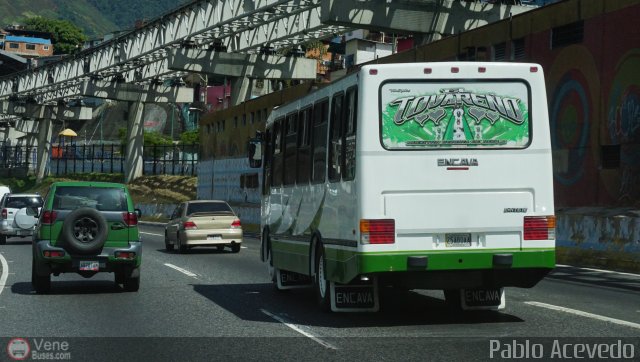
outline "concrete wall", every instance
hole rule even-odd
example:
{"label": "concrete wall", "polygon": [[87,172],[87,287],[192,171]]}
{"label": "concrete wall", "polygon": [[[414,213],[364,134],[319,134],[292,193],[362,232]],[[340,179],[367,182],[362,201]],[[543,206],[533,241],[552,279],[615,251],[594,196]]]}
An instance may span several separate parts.
{"label": "concrete wall", "polygon": [[573,209],[560,210],[557,221],[557,251],[559,263],[566,263],[570,264],[640,272],[640,210],[628,208],[577,208]]}

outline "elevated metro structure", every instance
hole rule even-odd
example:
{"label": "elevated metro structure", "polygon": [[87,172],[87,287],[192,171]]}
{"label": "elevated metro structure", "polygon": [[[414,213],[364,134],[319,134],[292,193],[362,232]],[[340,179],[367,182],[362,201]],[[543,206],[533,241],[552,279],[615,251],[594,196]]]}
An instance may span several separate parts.
{"label": "elevated metro structure", "polygon": [[[15,111],[22,106],[0,106],[0,113],[4,114],[0,126],[15,127],[17,119],[29,118],[39,126],[22,128],[31,134],[37,129],[39,142],[38,163],[45,166],[50,151],[51,125],[52,113],[63,119],[65,113],[45,111],[48,106],[64,107],[65,101],[86,97],[106,98],[129,103],[127,139],[126,181],[133,180],[142,174],[143,125],[142,114],[145,103],[193,101],[193,89],[185,87],[182,78],[193,72],[226,76],[232,78],[232,104],[238,104],[247,99],[252,79],[315,79],[315,64],[312,60],[291,56],[297,48],[311,40],[333,37],[355,28],[383,29],[391,32],[416,34],[428,40],[453,34],[532,9],[528,7],[448,0],[371,1],[345,0],[196,0],[182,6],[114,39],[53,63],[0,78],[0,101],[13,105],[33,104],[42,107],[30,113]],[[42,178],[46,172],[44,167],[38,167],[38,178]]]}

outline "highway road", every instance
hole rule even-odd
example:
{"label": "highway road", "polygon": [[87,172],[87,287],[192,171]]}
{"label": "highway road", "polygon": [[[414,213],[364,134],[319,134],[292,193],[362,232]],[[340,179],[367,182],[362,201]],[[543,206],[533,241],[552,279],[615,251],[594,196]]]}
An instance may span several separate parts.
{"label": "highway road", "polygon": [[77,360],[327,360],[497,360],[518,357],[518,353],[529,353],[529,358],[568,357],[598,357],[597,353],[633,353],[633,359],[640,360],[640,275],[562,266],[532,289],[509,288],[506,292],[507,308],[500,312],[459,313],[446,308],[441,291],[409,291],[384,290],[381,297],[381,311],[377,313],[323,313],[316,309],[313,290],[275,291],[268,278],[266,267],[259,260],[259,240],[247,237],[239,254],[203,248],[180,254],[164,250],[162,225],[142,225],[141,229],[144,247],[140,292],[125,292],[114,284],[112,274],[99,274],[88,280],[72,273],[52,278],[52,293],[38,296],[30,289],[31,244],[29,239],[11,239],[0,249],[0,360],[8,360],[7,347],[16,338],[25,338],[35,356]]}

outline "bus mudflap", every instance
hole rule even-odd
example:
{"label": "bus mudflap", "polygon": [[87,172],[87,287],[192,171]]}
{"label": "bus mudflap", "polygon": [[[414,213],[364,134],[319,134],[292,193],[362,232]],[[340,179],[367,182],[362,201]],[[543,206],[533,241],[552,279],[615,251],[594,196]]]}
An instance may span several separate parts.
{"label": "bus mudflap", "polygon": [[352,282],[348,284],[342,284],[331,281],[330,284],[331,308],[332,312],[375,312],[379,311],[379,302],[378,283],[376,277],[370,277],[369,280],[360,280]]}
{"label": "bus mudflap", "polygon": [[294,272],[276,269],[276,278],[278,291],[279,290],[298,289],[303,288],[307,288],[312,285],[312,278],[306,275]]}
{"label": "bus mudflap", "polygon": [[504,309],[506,304],[504,288],[488,288],[486,289],[462,289],[460,292],[460,302],[463,310],[500,310]]}

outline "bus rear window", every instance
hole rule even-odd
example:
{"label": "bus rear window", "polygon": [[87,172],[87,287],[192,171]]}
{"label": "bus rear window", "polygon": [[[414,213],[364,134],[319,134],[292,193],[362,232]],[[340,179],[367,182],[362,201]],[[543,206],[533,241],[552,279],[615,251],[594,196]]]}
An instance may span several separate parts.
{"label": "bus rear window", "polygon": [[531,127],[530,118],[530,90],[528,84],[523,81],[483,81],[444,82],[421,82],[411,81],[385,82],[380,89],[381,136],[382,144],[388,150],[423,149],[470,149],[525,148],[530,144]]}

